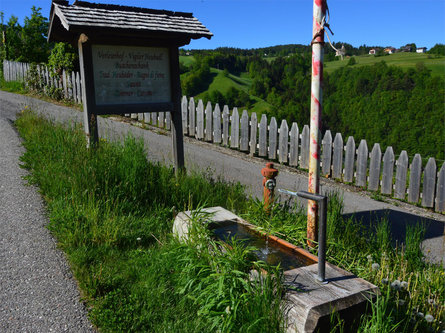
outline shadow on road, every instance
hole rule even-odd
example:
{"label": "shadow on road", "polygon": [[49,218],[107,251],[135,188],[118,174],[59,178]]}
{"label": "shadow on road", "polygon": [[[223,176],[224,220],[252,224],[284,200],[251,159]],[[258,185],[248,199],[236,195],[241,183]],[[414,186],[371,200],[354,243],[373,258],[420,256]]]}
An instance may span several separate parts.
{"label": "shadow on road", "polygon": [[391,235],[393,245],[400,244],[405,244],[406,230],[408,226],[412,227],[425,225],[425,232],[424,239],[436,238],[444,235],[445,227],[445,223],[443,222],[428,218],[417,216],[409,213],[397,211],[389,209],[382,209],[380,210],[366,211],[348,214],[343,214],[344,219],[352,219],[358,223],[360,223],[369,231],[374,232],[378,223],[383,220],[387,220]]}

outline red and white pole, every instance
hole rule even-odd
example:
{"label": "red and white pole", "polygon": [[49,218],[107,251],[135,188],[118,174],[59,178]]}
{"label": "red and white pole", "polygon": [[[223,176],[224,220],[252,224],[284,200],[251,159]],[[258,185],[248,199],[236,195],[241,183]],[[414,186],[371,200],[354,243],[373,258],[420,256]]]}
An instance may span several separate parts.
{"label": "red and white pole", "polygon": [[[319,194],[320,170],[320,144],[319,129],[321,124],[322,102],[323,63],[324,31],[324,25],[326,18],[326,9],[327,7],[326,0],[314,0],[313,7],[313,29],[312,50],[312,67],[311,90],[310,148],[309,167],[308,192],[312,193]],[[317,238],[318,228],[318,205],[316,201],[308,200],[308,207],[307,238],[307,244],[311,247],[315,246],[314,242]]]}

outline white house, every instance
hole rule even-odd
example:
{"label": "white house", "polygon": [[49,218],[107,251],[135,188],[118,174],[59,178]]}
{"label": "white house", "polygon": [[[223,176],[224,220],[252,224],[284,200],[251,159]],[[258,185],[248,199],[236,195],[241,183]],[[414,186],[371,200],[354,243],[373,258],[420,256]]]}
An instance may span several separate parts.
{"label": "white house", "polygon": [[416,49],[416,53],[425,53],[427,48],[425,47],[421,47]]}

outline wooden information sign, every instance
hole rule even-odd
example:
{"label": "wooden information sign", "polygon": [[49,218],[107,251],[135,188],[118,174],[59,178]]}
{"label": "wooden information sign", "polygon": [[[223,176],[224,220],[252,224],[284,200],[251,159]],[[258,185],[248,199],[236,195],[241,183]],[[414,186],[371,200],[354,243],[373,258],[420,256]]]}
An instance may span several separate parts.
{"label": "wooden information sign", "polygon": [[184,160],[181,112],[181,95],[178,47],[188,44],[190,40],[205,37],[209,39],[213,36],[191,13],[185,13],[115,5],[97,4],[76,0],[72,6],[65,0],[53,0],[51,10],[48,40],[69,42],[78,46],[82,84],[85,131],[89,145],[98,145],[97,115],[157,112],[170,112],[174,162],[177,171],[184,167]]}
{"label": "wooden information sign", "polygon": [[96,105],[152,103],[172,102],[169,57],[169,48],[142,47],[132,47],[105,45],[92,45],[92,58],[95,92]]}

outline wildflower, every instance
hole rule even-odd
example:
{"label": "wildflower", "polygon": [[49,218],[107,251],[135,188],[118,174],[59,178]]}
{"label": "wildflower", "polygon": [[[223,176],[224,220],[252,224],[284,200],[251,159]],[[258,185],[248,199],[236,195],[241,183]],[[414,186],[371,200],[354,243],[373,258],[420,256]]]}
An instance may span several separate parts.
{"label": "wildflower", "polygon": [[406,301],[402,299],[399,299],[398,301],[398,305],[401,306],[405,305]]}
{"label": "wildflower", "polygon": [[405,290],[408,288],[408,283],[406,281],[402,281],[401,284],[401,288]]}
{"label": "wildflower", "polygon": [[417,312],[417,314],[416,314],[418,318],[423,319],[424,318],[424,314],[421,312]]}
{"label": "wildflower", "polygon": [[141,238],[139,236],[136,240],[139,242],[140,240],[141,242]]}
{"label": "wildflower", "polygon": [[399,280],[396,280],[391,283],[391,288],[396,291],[400,290],[400,286],[401,284]]}
{"label": "wildflower", "polygon": [[429,323],[432,323],[434,321],[434,317],[432,315],[428,314],[425,316],[425,320]]}
{"label": "wildflower", "polygon": [[367,256],[368,262],[372,262],[373,260],[372,255],[369,255]]}
{"label": "wildflower", "polygon": [[372,266],[371,265],[373,271],[378,271],[380,269],[380,265],[377,263],[373,263]]}
{"label": "wildflower", "polygon": [[225,310],[226,314],[230,314],[231,313],[230,308],[230,306],[227,306]]}
{"label": "wildflower", "polygon": [[381,282],[382,282],[383,285],[387,285],[389,282],[388,278],[383,278]]}

